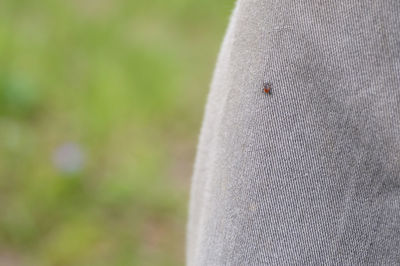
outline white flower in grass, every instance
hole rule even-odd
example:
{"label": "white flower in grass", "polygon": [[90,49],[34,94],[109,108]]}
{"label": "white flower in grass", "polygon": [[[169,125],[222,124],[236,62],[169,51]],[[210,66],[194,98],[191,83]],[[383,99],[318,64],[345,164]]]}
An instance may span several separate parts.
{"label": "white flower in grass", "polygon": [[72,174],[80,172],[83,168],[85,161],[85,154],[83,150],[80,145],[75,143],[69,142],[63,144],[55,149],[53,156],[53,162],[56,168],[63,172],[63,173]]}

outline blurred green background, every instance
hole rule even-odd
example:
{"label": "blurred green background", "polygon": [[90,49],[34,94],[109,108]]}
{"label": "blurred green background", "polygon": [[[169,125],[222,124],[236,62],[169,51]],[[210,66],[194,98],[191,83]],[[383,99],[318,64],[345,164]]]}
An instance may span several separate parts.
{"label": "blurred green background", "polygon": [[0,0],[0,265],[184,265],[185,230],[190,179],[196,144],[207,93],[219,47],[235,0],[69,0]]}

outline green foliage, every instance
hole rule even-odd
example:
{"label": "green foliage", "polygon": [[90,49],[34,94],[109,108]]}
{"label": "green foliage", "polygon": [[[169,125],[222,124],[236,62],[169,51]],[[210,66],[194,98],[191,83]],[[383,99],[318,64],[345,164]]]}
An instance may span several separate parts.
{"label": "green foliage", "polygon": [[187,202],[192,163],[205,100],[217,52],[235,0],[153,0],[73,0],[69,1],[49,0],[30,1],[24,0],[2,0],[0,4],[0,265],[183,265]]}

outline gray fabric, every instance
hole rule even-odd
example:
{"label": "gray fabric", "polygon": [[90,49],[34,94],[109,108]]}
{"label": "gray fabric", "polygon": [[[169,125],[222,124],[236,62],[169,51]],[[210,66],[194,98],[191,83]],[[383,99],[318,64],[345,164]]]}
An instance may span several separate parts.
{"label": "gray fabric", "polygon": [[[187,265],[400,265],[400,12],[400,0],[301,1],[289,0],[238,0],[219,57],[210,91],[199,142],[192,184],[187,240]],[[265,94],[262,90],[264,81],[272,83],[272,95]]]}

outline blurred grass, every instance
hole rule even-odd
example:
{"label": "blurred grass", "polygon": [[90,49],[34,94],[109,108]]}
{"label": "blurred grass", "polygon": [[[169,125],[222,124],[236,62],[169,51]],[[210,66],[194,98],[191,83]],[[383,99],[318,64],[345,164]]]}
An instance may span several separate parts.
{"label": "blurred grass", "polygon": [[[188,191],[196,142],[209,83],[218,50],[234,0],[152,0],[73,0],[69,1],[51,0],[30,1],[26,0],[1,0],[0,5],[0,265],[184,265],[184,245]],[[66,143],[72,143],[79,148],[85,159],[78,171],[67,172],[54,163],[54,154]]]}

